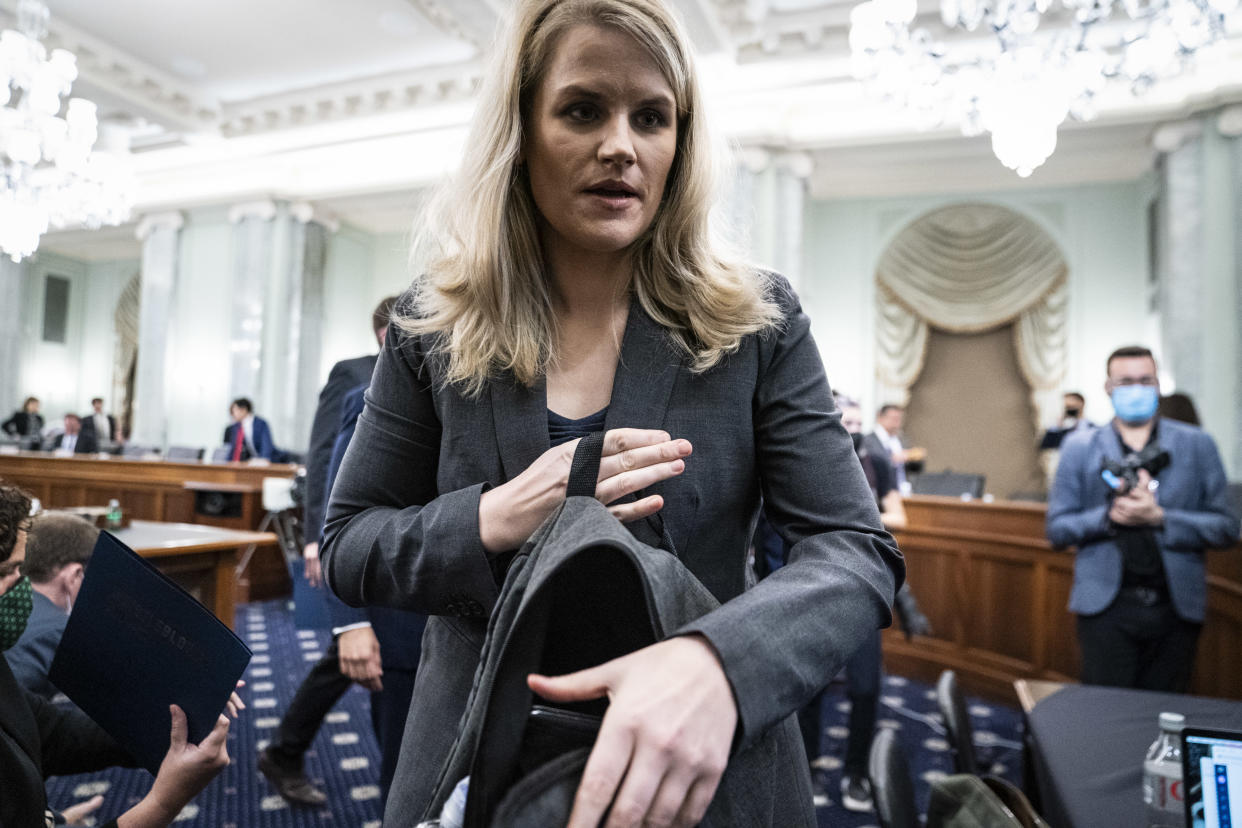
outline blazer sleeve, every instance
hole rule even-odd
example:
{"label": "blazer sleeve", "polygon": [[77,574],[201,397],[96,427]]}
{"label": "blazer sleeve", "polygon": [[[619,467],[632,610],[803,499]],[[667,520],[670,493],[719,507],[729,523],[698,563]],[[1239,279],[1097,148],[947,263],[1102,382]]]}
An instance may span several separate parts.
{"label": "blazer sleeve", "polygon": [[904,576],[904,561],[892,537],[883,529],[876,504],[832,397],[808,319],[784,280],[776,283],[776,297],[786,315],[783,327],[760,341],[760,373],[752,404],[755,446],[766,515],[790,546],[787,564],[750,589],[680,631],[702,633],[716,649],[734,693],[739,715],[738,747],[751,743],[773,725],[802,707],[824,687],[867,638],[891,622],[891,604]]}
{"label": "blazer sleeve", "polygon": [[1165,519],[1161,533],[1164,546],[1173,550],[1189,548],[1196,549],[1229,547],[1240,538],[1239,518],[1231,513],[1226,473],[1215,443],[1206,433],[1196,431],[1193,451],[1199,491],[1199,509],[1164,508]]}
{"label": "blazer sleeve", "polygon": [[1102,480],[1094,481],[1088,467],[1094,435],[1093,431],[1071,435],[1062,443],[1060,456],[1047,508],[1045,529],[1048,541],[1055,547],[1080,546],[1107,537],[1110,533],[1107,500],[1090,491],[1087,484],[1097,484],[1102,492],[1105,485]]}
{"label": "blazer sleeve", "polygon": [[327,480],[334,440],[340,423],[341,403],[345,393],[352,387],[347,365],[339,361],[333,366],[328,379],[320,394],[313,421],[306,464],[306,503],[304,509],[304,535],[306,543],[321,542],[323,537],[323,526],[328,495]]}
{"label": "blazer sleeve", "polygon": [[326,582],[343,601],[352,606],[377,605],[441,615],[460,615],[468,605],[472,615],[485,615],[494,604],[499,591],[478,531],[478,505],[485,483],[439,494],[437,484],[441,430],[433,395],[433,379],[419,340],[391,327],[365,399],[365,406],[334,483],[328,507],[321,561]]}

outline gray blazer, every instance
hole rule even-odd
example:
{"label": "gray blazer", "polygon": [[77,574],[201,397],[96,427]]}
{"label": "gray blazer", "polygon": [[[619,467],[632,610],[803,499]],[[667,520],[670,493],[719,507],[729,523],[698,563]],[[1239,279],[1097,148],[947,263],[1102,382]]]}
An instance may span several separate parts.
{"label": "gray blazer", "polygon": [[[1158,475],[1157,500],[1165,512],[1165,523],[1154,533],[1160,549],[1174,609],[1185,621],[1202,622],[1206,616],[1205,547],[1226,547],[1239,540],[1239,518],[1230,513],[1226,475],[1213,439],[1197,427],[1162,418],[1158,426],[1158,443],[1170,453],[1171,464]],[[1078,546],[1069,609],[1076,614],[1093,615],[1108,609],[1121,588],[1124,561],[1108,518],[1110,491],[1099,475],[1104,457],[1120,460],[1127,452],[1112,426],[1072,432],[1064,441],[1047,512],[1046,533],[1053,546]]]}
{"label": "gray blazer", "polygon": [[[670,547],[724,605],[681,631],[702,633],[717,650],[738,704],[738,744],[746,744],[805,704],[832,678],[867,635],[891,622],[890,605],[904,574],[904,561],[880,519],[848,434],[841,425],[806,317],[787,282],[774,276],[771,289],[785,316],[780,329],[745,337],[736,351],[707,373],[692,373],[686,359],[636,301],[631,305],[605,427],[661,428],[695,446],[684,472],[643,492],[663,494],[665,505],[659,516],[628,525],[639,540]],[[443,384],[439,359],[428,355],[425,341],[392,329],[376,367],[367,402],[331,495],[322,564],[328,584],[346,603],[391,605],[432,615],[423,639],[423,658],[387,816],[395,825],[416,822],[432,792],[406,780],[435,779],[466,701],[490,610],[496,599],[508,556],[489,559],[478,537],[478,501],[483,490],[516,477],[549,447],[545,385],[522,388],[509,377],[494,378],[474,400]],[[789,564],[756,586],[747,558],[762,497],[769,520],[791,546]]]}

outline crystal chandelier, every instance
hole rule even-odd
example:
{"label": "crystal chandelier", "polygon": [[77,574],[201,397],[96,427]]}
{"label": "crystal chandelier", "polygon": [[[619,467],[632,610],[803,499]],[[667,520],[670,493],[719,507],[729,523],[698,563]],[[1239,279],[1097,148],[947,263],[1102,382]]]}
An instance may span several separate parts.
{"label": "crystal chandelier", "polygon": [[54,49],[49,56],[40,40],[46,35],[49,11],[42,0],[18,0],[17,29],[0,32],[0,250],[16,262],[33,253],[47,228],[81,224],[93,229],[105,224],[117,224],[127,220],[131,205],[132,176],[120,153],[93,150],[98,132],[95,104],[82,98],[69,98],[62,108],[62,97],[67,96],[77,75],[76,57],[64,49]]}
{"label": "crystal chandelier", "polygon": [[955,117],[966,135],[991,132],[993,150],[1001,162],[1025,178],[1055,150],[1057,128],[1068,116],[1087,121],[1095,116],[1095,98],[1110,79],[1128,82],[1132,93],[1144,93],[1152,84],[1184,72],[1199,51],[1224,41],[1227,16],[1239,9],[1239,0],[1029,0],[941,0],[941,19],[947,29],[978,33],[949,48],[935,40],[927,28],[910,28],[917,14],[917,0],[867,0],[851,9],[850,42],[854,75],[868,82],[876,92],[913,110],[921,127],[931,127]]}

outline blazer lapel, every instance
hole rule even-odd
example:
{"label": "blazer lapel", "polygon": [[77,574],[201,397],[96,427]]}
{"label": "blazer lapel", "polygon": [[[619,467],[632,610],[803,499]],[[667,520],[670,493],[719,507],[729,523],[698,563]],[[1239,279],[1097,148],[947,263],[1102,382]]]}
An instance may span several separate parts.
{"label": "blazer lapel", "polygon": [[525,470],[544,452],[551,448],[547,424],[546,379],[540,377],[532,388],[525,388],[507,373],[490,381],[488,387],[498,448],[506,480],[511,480]]}
{"label": "blazer lapel", "polygon": [[675,351],[664,330],[643,309],[636,297],[631,304],[605,425],[605,429],[624,428],[657,429],[662,427],[675,381],[682,359]]}

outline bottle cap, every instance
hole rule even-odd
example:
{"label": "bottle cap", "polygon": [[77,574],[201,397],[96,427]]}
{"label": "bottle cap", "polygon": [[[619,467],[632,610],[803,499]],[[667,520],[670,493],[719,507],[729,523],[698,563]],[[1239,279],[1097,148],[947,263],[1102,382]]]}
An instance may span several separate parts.
{"label": "bottle cap", "polygon": [[1183,714],[1174,712],[1161,712],[1159,716],[1159,722],[1161,729],[1174,732],[1180,732],[1185,726],[1185,717]]}

